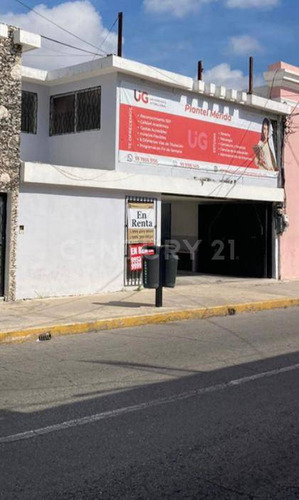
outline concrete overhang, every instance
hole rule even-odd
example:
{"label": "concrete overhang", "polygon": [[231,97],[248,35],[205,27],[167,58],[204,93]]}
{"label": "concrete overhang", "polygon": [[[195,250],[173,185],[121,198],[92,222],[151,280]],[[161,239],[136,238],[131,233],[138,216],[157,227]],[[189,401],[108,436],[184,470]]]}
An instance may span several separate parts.
{"label": "concrete overhang", "polygon": [[286,104],[289,104],[293,109],[294,103],[298,103],[299,87],[299,68],[290,64],[280,61],[268,67],[268,71],[264,72],[264,77],[268,91],[276,101]]}
{"label": "concrete overhang", "polygon": [[0,37],[7,38],[8,38],[9,34],[9,32],[8,25],[1,23],[0,24]]}
{"label": "concrete overhang", "polygon": [[77,188],[86,188],[106,190],[145,193],[150,193],[178,195],[201,197],[212,199],[243,200],[251,200],[273,202],[283,202],[284,198],[284,190],[279,188],[273,188],[253,186],[236,185],[232,186],[221,182],[209,183],[201,183],[191,179],[186,179],[178,177],[166,177],[154,175],[143,175],[131,173],[103,170],[97,170],[86,168],[27,162],[23,162],[21,170],[21,183],[27,184],[61,186]]}
{"label": "concrete overhang", "polygon": [[14,33],[14,43],[22,46],[22,50],[23,52],[27,52],[32,50],[41,48],[41,36],[21,29],[17,29]]}
{"label": "concrete overhang", "polygon": [[281,88],[286,88],[291,89],[298,92],[299,90],[299,73],[286,69],[280,69],[275,71],[268,71],[264,73],[264,77],[266,82],[269,87],[274,88],[278,87]]}
{"label": "concrete overhang", "polygon": [[29,67],[23,66],[21,67],[22,77],[22,81],[26,82],[42,84],[46,84],[48,73],[48,71]]}

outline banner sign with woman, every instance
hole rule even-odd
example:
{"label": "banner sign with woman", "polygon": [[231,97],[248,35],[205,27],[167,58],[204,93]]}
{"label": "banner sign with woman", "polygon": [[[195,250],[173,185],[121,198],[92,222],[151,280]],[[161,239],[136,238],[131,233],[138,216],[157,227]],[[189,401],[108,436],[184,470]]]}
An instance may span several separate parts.
{"label": "banner sign with woman", "polygon": [[243,106],[213,98],[192,94],[183,94],[178,91],[156,89],[146,86],[137,89],[132,83],[123,82],[120,93],[119,162],[153,166],[168,165],[173,167],[212,170],[216,168],[220,171],[229,173],[238,170],[238,174],[277,177],[278,171],[273,124],[277,123],[271,117]]}

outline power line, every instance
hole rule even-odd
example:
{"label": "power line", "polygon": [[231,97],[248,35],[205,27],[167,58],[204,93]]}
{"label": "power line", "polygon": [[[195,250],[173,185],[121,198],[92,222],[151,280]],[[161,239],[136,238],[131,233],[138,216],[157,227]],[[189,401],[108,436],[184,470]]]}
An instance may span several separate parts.
{"label": "power line", "polygon": [[88,57],[88,54],[84,55],[85,54],[81,54],[61,53],[57,53],[53,54],[26,54],[26,57],[41,57],[39,58],[52,57]]}
{"label": "power line", "polygon": [[[107,55],[104,53],[101,54],[89,51],[82,48],[77,47],[55,39],[48,37],[44,35],[40,35],[42,38],[52,42],[55,43],[71,48],[87,53],[87,54],[99,56],[100,55]],[[20,0],[16,0],[18,1]]]}
{"label": "power line", "polygon": [[113,28],[117,22],[118,21],[118,17],[116,17],[115,21],[113,23],[108,31],[108,32],[105,38],[101,44],[99,48],[99,50],[101,49],[111,33],[111,32]]}
{"label": "power line", "polygon": [[61,55],[66,56],[83,57],[87,57],[90,55],[88,54],[82,54],[74,53],[62,52],[59,47],[56,48],[52,47],[52,43],[50,48],[50,46],[43,45],[42,50],[50,52],[45,54],[42,51],[41,55],[39,50],[38,50],[33,53],[26,54],[26,58],[29,57],[55,57],[55,55],[59,56]]}
{"label": "power line", "polygon": [[28,10],[36,14],[36,15],[49,22],[58,28],[72,36],[97,50],[98,50],[98,47],[75,34],[63,27],[58,24],[37,11],[22,1],[20,0],[14,0],[18,3],[24,7]]}
{"label": "power line", "polygon": [[[44,45],[42,46],[43,52],[44,50],[52,53],[54,52],[58,54],[64,53],[62,52],[60,47],[56,47]],[[26,58],[29,55],[39,55],[37,50],[37,54],[26,54]]]}

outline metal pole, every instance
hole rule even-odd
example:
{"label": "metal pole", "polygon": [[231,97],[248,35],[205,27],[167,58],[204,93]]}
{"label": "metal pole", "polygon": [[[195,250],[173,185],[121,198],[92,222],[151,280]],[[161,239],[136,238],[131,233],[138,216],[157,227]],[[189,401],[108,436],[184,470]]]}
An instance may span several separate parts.
{"label": "metal pole", "polygon": [[203,63],[200,59],[200,61],[198,61],[198,80],[202,80],[203,78],[202,79],[203,71]]}
{"label": "metal pole", "polygon": [[249,60],[249,89],[248,94],[253,94],[253,57],[250,57]]}
{"label": "metal pole", "polygon": [[161,247],[157,247],[157,252],[159,260],[159,286],[156,290],[155,299],[155,306],[158,307],[162,307],[163,305],[163,277],[164,257],[163,250]]}
{"label": "metal pole", "polygon": [[120,57],[122,57],[122,48],[123,30],[123,14],[124,13],[120,12],[118,14],[118,46],[117,55]]}
{"label": "metal pole", "polygon": [[163,288],[162,286],[158,286],[160,287],[156,289],[155,302],[155,306],[158,307],[162,307],[163,305]]}

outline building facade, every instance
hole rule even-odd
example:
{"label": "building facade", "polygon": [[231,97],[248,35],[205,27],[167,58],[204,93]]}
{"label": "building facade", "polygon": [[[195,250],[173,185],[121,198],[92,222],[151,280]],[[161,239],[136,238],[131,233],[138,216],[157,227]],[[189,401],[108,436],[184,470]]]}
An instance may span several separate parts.
{"label": "building facade", "polygon": [[[170,240],[175,251],[179,253],[181,271],[264,278],[299,277],[299,264],[297,253],[298,221],[290,214],[290,228],[281,236],[286,223],[285,202],[292,212],[293,185],[288,195],[294,160],[289,158],[291,142],[284,140],[294,105],[280,95],[268,95],[278,90],[268,77],[266,86],[253,95],[206,83],[111,55],[85,64],[49,72],[25,67],[12,71],[3,57],[7,74],[20,75],[9,88],[16,102],[14,129],[2,108],[0,151],[7,151],[5,141],[13,140],[15,184],[9,188],[10,172],[3,171],[6,187],[1,185],[5,210],[12,213],[2,223],[6,236],[2,286],[2,293],[6,298],[17,299],[99,293],[141,284],[142,255],[146,244],[162,244]],[[17,63],[10,55],[12,67],[19,63],[21,44],[16,44],[12,32],[0,42],[11,53],[16,52]],[[26,48],[32,48],[39,43],[23,33],[18,40]],[[8,91],[4,86],[0,94],[7,97]],[[286,264],[293,251],[293,264]],[[2,156],[1,170],[8,161]]]}

